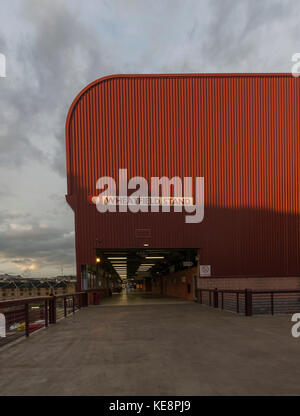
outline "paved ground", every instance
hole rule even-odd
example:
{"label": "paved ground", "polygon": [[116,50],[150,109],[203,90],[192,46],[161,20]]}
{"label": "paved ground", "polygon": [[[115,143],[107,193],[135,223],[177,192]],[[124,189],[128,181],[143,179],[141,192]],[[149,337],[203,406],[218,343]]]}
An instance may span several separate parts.
{"label": "paved ground", "polygon": [[184,304],[182,303],[190,304],[190,302],[181,300],[177,298],[158,295],[151,293],[128,291],[123,290],[121,294],[114,294],[110,297],[104,298],[101,302],[101,306],[131,306],[135,305],[170,304]]}
{"label": "paved ground", "polygon": [[20,343],[0,352],[0,394],[5,395],[191,395],[251,395],[300,394],[300,338],[295,339],[290,335],[291,324],[289,316],[273,317],[245,317],[212,309],[195,303],[177,302],[161,303],[165,299],[146,299],[146,305],[135,305],[133,299],[129,307],[104,305],[89,307]]}

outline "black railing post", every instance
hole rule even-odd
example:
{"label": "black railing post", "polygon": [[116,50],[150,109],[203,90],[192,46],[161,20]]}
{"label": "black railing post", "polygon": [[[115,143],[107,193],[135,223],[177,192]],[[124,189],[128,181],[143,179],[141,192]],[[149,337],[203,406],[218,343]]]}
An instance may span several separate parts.
{"label": "black railing post", "polygon": [[49,299],[49,323],[51,324],[55,324],[56,322],[56,299],[54,295],[51,295],[51,299]]}
{"label": "black railing post", "polygon": [[218,308],[218,290],[219,289],[215,288],[213,294],[213,304],[214,308]]}
{"label": "black railing post", "polygon": [[222,304],[222,309],[224,309],[224,293],[222,290],[221,294]]}
{"label": "black railing post", "polygon": [[72,312],[75,313],[75,297],[76,296],[72,295]]}
{"label": "black railing post", "polygon": [[245,316],[252,316],[252,290],[250,289],[245,289],[245,295],[244,293],[245,299]]}
{"label": "black railing post", "polygon": [[84,306],[88,307],[88,293],[86,290],[85,295],[85,299],[86,305]]}
{"label": "black railing post", "polygon": [[27,338],[29,335],[29,304],[27,303],[25,303],[24,313],[25,317],[25,334]]}
{"label": "black railing post", "polygon": [[57,319],[56,312],[56,296],[53,296],[53,323],[57,324],[56,323],[56,317]]}
{"label": "black railing post", "polygon": [[44,305],[45,313],[44,311],[45,317],[45,327],[48,327],[49,320],[48,317],[48,301],[49,300],[45,299],[45,307]]}
{"label": "black railing post", "polygon": [[271,292],[271,314],[274,315],[274,294],[275,293]]}
{"label": "black railing post", "polygon": [[67,314],[67,300],[65,295],[63,299],[64,303],[64,315],[66,318]]}

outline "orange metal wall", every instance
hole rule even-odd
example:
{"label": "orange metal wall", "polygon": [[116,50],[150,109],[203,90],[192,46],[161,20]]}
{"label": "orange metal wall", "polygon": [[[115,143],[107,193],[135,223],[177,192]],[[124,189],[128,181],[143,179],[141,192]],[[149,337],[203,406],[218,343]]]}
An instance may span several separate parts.
{"label": "orange metal wall", "polygon": [[[147,242],[149,247],[166,248],[201,248],[201,264],[212,264],[212,273],[216,276],[238,275],[275,276],[300,275],[299,203],[300,98],[299,79],[287,74],[229,74],[191,75],[118,75],[97,80],[82,91],[73,102],[67,118],[66,134],[68,188],[67,200],[75,211],[76,248],[78,264],[95,262],[95,248],[138,248]],[[118,168],[128,168],[128,177],[139,175],[150,180],[151,176],[205,176],[205,220],[199,224],[185,224],[183,214],[169,213],[109,213],[101,214],[88,201],[88,195],[96,195],[96,181],[101,176],[118,177]],[[136,229],[150,229],[151,237],[145,239],[137,237]]]}

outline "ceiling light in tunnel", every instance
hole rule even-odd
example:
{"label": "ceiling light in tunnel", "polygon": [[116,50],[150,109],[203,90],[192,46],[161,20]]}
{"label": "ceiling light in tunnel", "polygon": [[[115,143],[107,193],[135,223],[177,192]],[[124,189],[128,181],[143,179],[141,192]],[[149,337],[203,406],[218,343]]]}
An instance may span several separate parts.
{"label": "ceiling light in tunnel", "polygon": [[108,257],[109,260],[125,260],[128,258],[126,257]]}
{"label": "ceiling light in tunnel", "polygon": [[164,256],[147,256],[144,258],[149,259],[164,259]]}
{"label": "ceiling light in tunnel", "polygon": [[107,258],[112,262],[120,262],[122,263],[127,261],[127,258],[121,258],[123,259],[115,258]]}

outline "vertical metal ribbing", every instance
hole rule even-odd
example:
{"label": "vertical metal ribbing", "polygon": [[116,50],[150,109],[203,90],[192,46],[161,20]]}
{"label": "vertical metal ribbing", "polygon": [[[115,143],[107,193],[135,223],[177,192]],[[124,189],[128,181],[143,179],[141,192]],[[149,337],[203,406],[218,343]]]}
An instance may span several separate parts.
{"label": "vertical metal ribbing", "polygon": [[[270,273],[295,273],[299,268],[299,212],[299,110],[300,106],[299,81],[288,75],[219,75],[118,76],[100,81],[85,91],[74,105],[67,125],[68,143],[68,193],[81,194],[78,204],[77,232],[82,243],[77,255],[85,262],[91,262],[96,238],[101,237],[107,247],[134,247],[137,243],[133,236],[135,228],[149,227],[153,229],[151,244],[156,247],[193,247],[207,245],[211,262],[220,266],[224,273],[243,272],[258,269],[258,264],[262,265],[274,262],[269,268]],[[130,176],[145,176],[148,180],[152,176],[205,176],[205,194],[206,222],[189,228],[184,224],[184,216],[148,215],[99,216],[95,210],[87,204],[87,194],[96,192],[95,185],[98,177],[107,175],[117,177],[120,167],[127,167]],[[223,239],[229,248],[222,249]]]}

